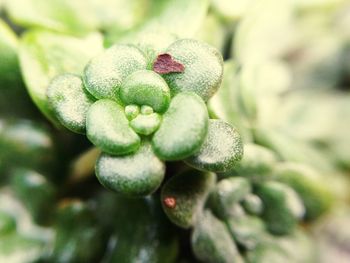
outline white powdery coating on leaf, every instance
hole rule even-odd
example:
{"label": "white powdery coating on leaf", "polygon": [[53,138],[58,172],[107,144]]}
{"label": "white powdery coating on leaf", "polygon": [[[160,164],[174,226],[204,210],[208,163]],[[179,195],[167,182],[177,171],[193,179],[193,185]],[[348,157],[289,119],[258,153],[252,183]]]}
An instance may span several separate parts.
{"label": "white powdery coating on leaf", "polygon": [[69,129],[75,132],[81,133],[85,132],[86,113],[87,113],[89,107],[92,105],[93,101],[85,92],[82,81],[80,77],[72,74],[65,74],[57,77],[51,82],[48,88],[48,100],[56,115],[62,124]]}
{"label": "white powdery coating on leaf", "polygon": [[190,91],[194,92],[201,97],[206,102],[219,88],[222,80],[223,72],[223,59],[219,51],[207,44],[199,41],[188,39],[183,39],[175,42],[168,48],[167,52],[172,56],[174,60],[184,65],[185,69],[183,73],[171,73],[163,75],[169,86],[173,95],[174,95],[180,92]]}
{"label": "white powdery coating on leaf", "polygon": [[98,161],[96,166],[97,176],[101,183],[106,187],[121,193],[140,195],[150,194],[158,188],[163,179],[165,172],[165,164],[157,158],[152,151],[150,144],[145,142],[137,153],[131,155],[116,157],[103,154]]}
{"label": "white powdery coating on leaf", "polygon": [[229,232],[224,223],[215,217],[209,210],[205,210],[200,216],[197,224],[194,228],[191,240],[194,253],[198,259],[204,262],[220,262],[224,263],[235,262],[243,262],[240,258],[235,244],[231,237]]}
{"label": "white powdery coating on leaf", "polygon": [[239,134],[232,126],[227,123],[220,120],[210,120],[209,123],[208,134],[206,139],[198,153],[193,157],[189,158],[186,162],[191,165],[195,167],[200,169],[213,171],[220,172],[226,171],[233,168],[236,163],[242,159],[243,153],[243,145]]}
{"label": "white powdery coating on leaf", "polygon": [[113,46],[97,57],[91,60],[84,70],[84,83],[87,90],[95,97],[99,99],[105,98],[116,99],[118,95],[118,90],[126,77],[137,70],[146,69],[147,64],[145,57],[140,50],[135,47],[128,45],[119,45],[121,44]]}

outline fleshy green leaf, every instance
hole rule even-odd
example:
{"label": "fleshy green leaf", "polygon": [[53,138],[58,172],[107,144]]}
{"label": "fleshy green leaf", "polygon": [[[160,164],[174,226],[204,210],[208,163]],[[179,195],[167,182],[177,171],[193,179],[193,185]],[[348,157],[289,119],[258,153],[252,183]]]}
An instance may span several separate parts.
{"label": "fleshy green leaf", "polygon": [[127,105],[124,110],[125,110],[125,114],[128,119],[128,120],[132,121],[131,120],[137,117],[140,113],[140,107],[137,105]]}
{"label": "fleshy green leaf", "polygon": [[210,211],[206,210],[199,218],[198,223],[195,225],[191,240],[192,244],[193,251],[197,258],[203,262],[214,263],[239,263],[243,262],[243,261],[234,242],[231,238],[227,228],[226,227],[223,222],[222,222],[213,216]]}
{"label": "fleshy green leaf", "polygon": [[304,216],[305,210],[301,200],[295,191],[291,188],[286,185],[276,182],[268,182],[259,186],[257,190],[257,195],[262,199],[264,206],[264,210],[262,215],[265,221],[270,232],[277,235],[281,235],[290,233],[294,229],[297,224],[298,220]]}
{"label": "fleshy green leaf", "polygon": [[142,52],[134,46],[117,44],[111,47],[92,59],[85,68],[83,78],[85,87],[95,98],[99,99],[110,98],[108,99],[118,100],[118,93],[124,79],[134,72],[139,70],[146,69],[146,60]]}
{"label": "fleshy green leaf", "polygon": [[88,110],[86,122],[87,136],[92,143],[98,147],[104,152],[114,155],[122,155],[134,152],[140,147],[140,138],[129,125],[128,119],[126,118],[123,107],[111,100],[103,99],[94,103]]}
{"label": "fleshy green leaf", "polygon": [[64,126],[73,131],[79,133],[85,133],[86,127],[86,115],[89,108],[94,102],[91,96],[87,94],[84,89],[82,81],[80,77],[72,74],[64,74],[56,77],[51,82],[48,88],[47,93],[49,103],[56,115],[56,116]]}
{"label": "fleshy green leaf", "polygon": [[184,65],[185,69],[183,73],[174,73],[164,74],[163,76],[170,88],[172,95],[174,95],[180,92],[187,92],[189,91],[194,92],[206,101],[219,89],[222,80],[223,72],[223,59],[219,51],[207,44],[196,40],[186,39],[181,39],[170,45],[166,52],[171,55],[174,60]]}
{"label": "fleshy green leaf", "polygon": [[206,199],[215,182],[215,175],[211,173],[205,173],[195,170],[191,170],[186,172],[176,175],[168,180],[162,189],[161,197],[163,202],[163,209],[173,223],[183,228],[188,228],[199,222],[198,214],[203,207]]}
{"label": "fleshy green leaf", "polygon": [[227,224],[230,231],[235,241],[249,250],[253,249],[260,243],[265,241],[266,237],[268,234],[265,228],[264,222],[258,217],[245,215],[238,217],[232,217],[227,220]]}
{"label": "fleshy green leaf", "polygon": [[152,151],[151,145],[147,142],[144,142],[136,153],[124,156],[110,156],[106,154],[102,154],[98,160],[96,166],[96,175],[100,182],[107,188],[117,192],[118,193],[130,196],[141,196],[153,193],[160,185],[164,177],[165,171],[165,166],[163,162],[156,157]]}
{"label": "fleshy green leaf", "polygon": [[206,139],[198,152],[193,156],[186,160],[186,163],[198,169],[211,171],[216,172],[224,172],[232,169],[241,159],[243,155],[243,146],[241,138],[238,132],[230,125],[220,120],[209,120],[208,133]]}
{"label": "fleshy green leaf", "polygon": [[300,164],[287,163],[283,163],[278,166],[274,172],[275,176],[275,179],[289,186],[294,189],[302,200],[306,210],[305,217],[306,219],[311,220],[315,219],[327,211],[331,206],[333,202],[334,197],[331,192],[328,185],[319,174],[310,167]]}
{"label": "fleshy green leaf", "polygon": [[263,210],[263,205],[262,201],[257,195],[253,194],[248,194],[244,199],[242,203],[243,206],[246,211],[251,214],[256,215],[260,215]]}
{"label": "fleshy green leaf", "polygon": [[155,152],[161,159],[168,160],[180,160],[190,156],[199,150],[204,141],[207,134],[208,126],[208,114],[206,106],[202,99],[197,95],[193,93],[180,93],[172,99],[168,111],[163,116],[163,120],[161,125],[157,132],[154,135],[152,142],[153,148]]}
{"label": "fleshy green leaf", "polygon": [[85,65],[94,55],[102,50],[102,37],[98,34],[90,35],[84,38],[80,38],[44,31],[29,31],[23,35],[20,44],[19,56],[20,60],[21,68],[28,90],[33,100],[42,112],[52,121],[58,122],[53,112],[51,111],[47,100],[46,91],[50,81],[56,76],[65,73],[81,74]]}
{"label": "fleshy green leaf", "polygon": [[236,205],[241,201],[252,191],[252,187],[250,183],[246,178],[240,177],[231,177],[233,178],[224,179],[218,182],[211,195],[210,199],[210,203],[216,215],[222,219],[226,219],[230,217],[235,216],[237,212],[237,209]]}
{"label": "fleshy green leaf", "polygon": [[141,70],[132,74],[125,80],[120,89],[120,99],[127,105],[131,104],[135,104],[140,106],[145,105],[151,106],[154,111],[162,113],[166,111],[169,105],[170,101],[170,92],[169,88],[167,84],[159,75],[152,71]]}
{"label": "fleshy green leaf", "polygon": [[139,134],[146,135],[146,136],[151,134],[156,131],[159,127],[161,123],[161,117],[160,115],[156,113],[151,113],[153,114],[141,114],[137,116],[137,117],[130,121],[130,125],[134,130],[136,132]]}

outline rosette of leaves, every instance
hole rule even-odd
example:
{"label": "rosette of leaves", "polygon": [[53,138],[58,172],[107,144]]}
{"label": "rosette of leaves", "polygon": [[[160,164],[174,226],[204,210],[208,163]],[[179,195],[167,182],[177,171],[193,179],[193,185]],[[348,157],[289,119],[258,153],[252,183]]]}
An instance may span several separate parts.
{"label": "rosette of leaves", "polygon": [[299,227],[301,223],[308,223],[318,219],[330,209],[333,198],[326,185],[320,178],[316,171],[305,165],[279,161],[275,153],[267,148],[251,143],[245,145],[245,153],[241,162],[231,171],[224,173],[205,173],[195,170],[191,170],[172,176],[162,187],[161,197],[164,210],[170,220],[176,225],[182,228],[191,229],[191,246],[196,258],[202,262],[280,262],[288,258],[292,262],[315,262],[314,245],[308,229]]}
{"label": "rosette of leaves", "polygon": [[54,78],[49,86],[47,94],[50,106],[62,124],[73,132],[85,134],[94,145],[101,149],[102,153],[96,164],[96,174],[99,180],[104,186],[117,192],[133,196],[140,196],[152,193],[158,188],[164,178],[165,170],[164,161],[176,161],[183,160],[191,166],[204,171],[223,172],[231,169],[242,156],[242,142],[236,129],[223,121],[209,119],[206,101],[220,88],[223,72],[223,58],[216,49],[199,41],[188,39],[180,39],[173,43],[153,61],[147,61],[147,56],[137,47],[132,45],[116,44],[91,60],[86,66],[81,76],[67,73]]}
{"label": "rosette of leaves", "polygon": [[[249,179],[242,176],[234,176],[217,181],[214,173],[204,173],[193,169],[184,173],[177,174],[169,179],[162,188],[163,209],[171,221],[179,227],[191,230],[191,244],[195,257],[202,262],[264,262],[271,257],[271,262],[277,262],[286,257],[291,258],[294,263],[307,258],[307,262],[312,262],[311,245],[307,232],[299,229],[298,225],[305,211],[302,201],[295,190],[287,185],[271,180],[253,184]],[[299,254],[292,253],[297,250]]]}

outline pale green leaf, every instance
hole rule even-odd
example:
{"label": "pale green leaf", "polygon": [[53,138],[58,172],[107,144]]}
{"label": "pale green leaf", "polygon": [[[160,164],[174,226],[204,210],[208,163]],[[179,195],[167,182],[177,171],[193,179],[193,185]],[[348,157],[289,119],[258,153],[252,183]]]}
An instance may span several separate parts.
{"label": "pale green leaf", "polygon": [[56,118],[49,108],[46,92],[49,82],[57,75],[65,73],[71,73],[81,75],[85,65],[93,56],[102,51],[103,48],[101,35],[97,34],[92,34],[84,38],[80,38],[54,33],[48,31],[34,30],[24,34],[20,42],[20,46],[19,55],[22,73],[28,90],[34,102],[45,115],[51,120],[56,122]]}

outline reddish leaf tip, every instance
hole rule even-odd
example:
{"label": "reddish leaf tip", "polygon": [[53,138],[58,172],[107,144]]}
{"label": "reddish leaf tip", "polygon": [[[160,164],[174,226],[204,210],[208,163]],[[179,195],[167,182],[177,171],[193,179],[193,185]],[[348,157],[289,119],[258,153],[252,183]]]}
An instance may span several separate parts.
{"label": "reddish leaf tip", "polygon": [[157,58],[154,63],[153,65],[153,69],[156,73],[161,74],[176,73],[180,73],[184,71],[184,65],[174,60],[170,54],[165,53],[157,56]]}
{"label": "reddish leaf tip", "polygon": [[167,197],[164,199],[164,203],[166,207],[171,208],[171,209],[176,207],[176,199],[172,197]]}

